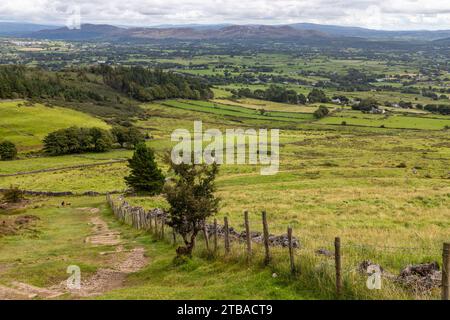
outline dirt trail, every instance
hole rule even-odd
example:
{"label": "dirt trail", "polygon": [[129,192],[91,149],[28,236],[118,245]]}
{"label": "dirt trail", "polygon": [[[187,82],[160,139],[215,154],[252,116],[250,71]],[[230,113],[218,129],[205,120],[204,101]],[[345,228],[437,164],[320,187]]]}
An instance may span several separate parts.
{"label": "dirt trail", "polygon": [[91,223],[94,229],[93,234],[86,238],[85,242],[90,243],[96,245],[117,245],[121,243],[120,238],[120,233],[115,231],[111,231],[105,221],[103,221],[100,217],[96,216],[91,219]]}
{"label": "dirt trail", "polygon": [[[112,259],[116,261],[112,264],[110,268],[101,268],[91,277],[85,280],[82,279],[80,289],[68,289],[65,282],[60,284],[59,288],[62,287],[66,290],[71,293],[72,296],[80,298],[99,295],[108,291],[122,287],[127,275],[130,273],[136,272],[143,268],[146,264],[147,260],[144,255],[144,248],[136,248],[128,252],[124,252],[119,249],[115,254],[111,254]],[[117,259],[120,255],[125,255],[125,259]]]}
{"label": "dirt trail", "polygon": [[[88,244],[98,246],[113,246],[115,250],[99,253],[102,255],[108,255],[108,268],[101,268],[91,277],[84,279],[81,273],[81,289],[72,289],[67,287],[67,282],[64,281],[57,285],[47,288],[39,288],[25,283],[17,282],[12,282],[8,287],[0,285],[0,300],[31,299],[36,298],[49,299],[53,299],[65,294],[68,294],[75,299],[79,298],[95,296],[124,286],[124,282],[128,274],[138,271],[147,265],[147,259],[144,254],[145,252],[144,248],[138,247],[131,250],[124,250],[119,232],[110,230],[106,222],[100,217],[96,215],[91,218],[91,223],[93,227],[92,234],[88,236],[84,241]],[[91,208],[80,208],[92,214],[98,212],[98,210]]]}

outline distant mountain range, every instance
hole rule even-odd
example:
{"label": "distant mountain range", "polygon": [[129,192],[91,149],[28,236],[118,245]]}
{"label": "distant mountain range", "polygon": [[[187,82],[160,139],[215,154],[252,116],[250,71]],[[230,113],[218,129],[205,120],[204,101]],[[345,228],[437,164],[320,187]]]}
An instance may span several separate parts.
{"label": "distant mountain range", "polygon": [[109,25],[83,24],[80,30],[71,30],[65,27],[60,27],[30,24],[6,23],[0,22],[0,36],[13,36],[39,39],[68,40],[123,40],[168,39],[191,40],[214,39],[314,39],[326,39],[344,37],[353,37],[369,39],[394,40],[412,40],[429,41],[450,38],[450,30],[426,31],[391,31],[375,30],[356,27],[349,27],[303,23],[287,25],[230,25],[226,24],[210,25],[164,25],[146,28],[142,27],[120,27]]}
{"label": "distant mountain range", "polygon": [[289,26],[246,25],[242,26],[235,25],[213,28],[185,27],[155,28],[123,28],[106,25],[99,25],[85,24],[78,30],[71,30],[65,27],[56,29],[36,31],[27,36],[34,38],[46,39],[81,40],[92,40],[96,39],[111,40],[118,40],[137,39],[141,40],[150,39],[155,39],[159,40],[164,39],[191,40],[220,39],[299,39],[309,38],[327,37],[327,34],[319,31],[311,30],[299,30]]}
{"label": "distant mountain range", "polygon": [[59,27],[55,26],[35,24],[22,23],[8,22],[0,22],[0,36],[19,36],[33,32],[34,32],[46,29],[55,29]]}
{"label": "distant mountain range", "polygon": [[393,31],[377,30],[354,27],[349,27],[303,23],[289,25],[298,30],[314,30],[326,33],[332,36],[359,37],[361,38],[390,40],[419,40],[430,41],[450,37],[450,30],[445,30],[429,31],[425,30],[405,31]]}

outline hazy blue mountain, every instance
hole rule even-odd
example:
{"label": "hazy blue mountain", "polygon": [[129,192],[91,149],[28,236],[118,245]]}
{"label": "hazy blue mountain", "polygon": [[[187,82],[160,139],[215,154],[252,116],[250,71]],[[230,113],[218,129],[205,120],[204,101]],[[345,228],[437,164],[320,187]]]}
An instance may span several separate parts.
{"label": "hazy blue mountain", "polygon": [[27,27],[40,30],[35,32],[28,32],[27,36],[34,38],[45,39],[78,40],[95,40],[99,39],[108,40],[159,39],[173,39],[190,40],[213,39],[296,39],[321,38],[331,40],[344,38],[348,40],[355,38],[363,39],[431,41],[441,39],[450,38],[450,30],[430,31],[391,31],[375,30],[356,27],[349,27],[303,23],[287,25],[171,25],[163,25],[149,28],[143,27],[121,27],[106,25],[84,24],[80,30],[71,30],[67,28],[44,28],[34,25]]}
{"label": "hazy blue mountain", "polygon": [[330,25],[325,25],[306,23],[290,24],[290,26],[298,30],[315,30],[327,33],[335,36],[358,37],[367,38],[390,39],[402,39],[406,40],[410,39],[421,40],[433,40],[450,37],[450,30],[427,31],[427,30],[397,31],[390,31],[369,29],[357,27],[349,27]]}
{"label": "hazy blue mountain", "polygon": [[165,24],[163,25],[159,25],[152,27],[155,28],[164,28],[162,29],[171,28],[188,28],[196,30],[218,30],[222,28],[232,26],[232,24],[191,24],[179,25],[169,24]]}
{"label": "hazy blue mountain", "polygon": [[109,25],[103,25],[83,24],[79,30],[72,30],[65,27],[56,29],[46,30],[42,30],[29,34],[29,37],[41,39],[78,40],[95,40],[99,39],[106,40],[153,40],[167,39],[190,40],[213,39],[228,39],[232,40],[237,39],[291,39],[326,38],[327,35],[318,31],[310,30],[297,30],[289,26],[246,25],[244,26],[234,25],[217,28],[178,28],[174,27],[170,28],[122,28]]}
{"label": "hazy blue mountain", "polygon": [[0,22],[0,35],[3,36],[19,36],[21,35],[46,29],[47,30],[58,28],[60,28],[58,26],[44,25],[27,23],[5,22]]}
{"label": "hazy blue mountain", "polygon": [[27,36],[34,38],[56,40],[87,40],[106,39],[110,39],[121,34],[122,32],[126,32],[127,29],[109,25],[82,24],[80,29],[70,29],[66,27],[54,29],[46,30],[41,30],[30,34]]}

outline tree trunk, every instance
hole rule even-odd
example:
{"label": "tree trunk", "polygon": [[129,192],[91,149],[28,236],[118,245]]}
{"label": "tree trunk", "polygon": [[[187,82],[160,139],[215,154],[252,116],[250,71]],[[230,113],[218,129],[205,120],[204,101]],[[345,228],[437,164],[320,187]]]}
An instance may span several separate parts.
{"label": "tree trunk", "polygon": [[183,238],[185,245],[184,247],[178,247],[176,251],[178,256],[186,256],[190,257],[192,256],[192,252],[195,246],[196,237],[198,233],[198,230],[197,230],[193,232],[190,238],[189,240],[187,236],[188,235],[183,235]]}

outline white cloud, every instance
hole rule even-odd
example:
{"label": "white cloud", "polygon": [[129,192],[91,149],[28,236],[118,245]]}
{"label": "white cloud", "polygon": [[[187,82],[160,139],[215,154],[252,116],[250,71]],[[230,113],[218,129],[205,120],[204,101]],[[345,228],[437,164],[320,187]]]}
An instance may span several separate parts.
{"label": "white cloud", "polygon": [[148,26],[162,24],[208,23],[212,24],[223,23],[258,23],[273,24],[303,22],[346,25],[395,30],[404,29],[450,29],[450,1],[446,0],[126,0],[75,0],[71,1],[57,0],[0,0],[0,20],[11,21],[63,24],[67,17],[69,6],[80,5],[83,23],[105,23],[119,25],[135,25]]}

